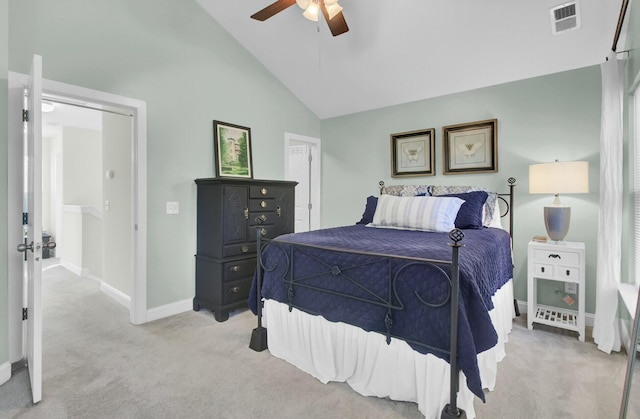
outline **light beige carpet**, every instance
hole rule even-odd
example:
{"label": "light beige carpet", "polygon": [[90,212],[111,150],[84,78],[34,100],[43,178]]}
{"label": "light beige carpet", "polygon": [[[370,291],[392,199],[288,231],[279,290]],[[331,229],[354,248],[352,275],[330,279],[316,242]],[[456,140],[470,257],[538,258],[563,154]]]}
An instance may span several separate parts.
{"label": "light beige carpet", "polygon": [[[333,418],[423,418],[415,404],[361,396],[342,383],[323,384],[285,362],[271,356],[268,351],[257,353],[248,348],[250,333],[255,324],[254,316],[248,311],[234,312],[227,322],[217,323],[209,311],[190,312],[138,326],[129,324],[127,311],[100,292],[98,284],[90,280],[79,278],[59,266],[46,271],[44,285],[43,400],[35,406],[31,405],[27,372],[22,370],[0,389],[0,418]],[[507,347],[507,358],[499,364],[496,390],[487,394],[487,404],[476,401],[477,418],[617,418],[626,364],[625,354],[607,355],[597,350],[592,342],[580,343],[575,335],[537,326],[532,332],[526,329],[526,319],[523,315],[516,322]]]}

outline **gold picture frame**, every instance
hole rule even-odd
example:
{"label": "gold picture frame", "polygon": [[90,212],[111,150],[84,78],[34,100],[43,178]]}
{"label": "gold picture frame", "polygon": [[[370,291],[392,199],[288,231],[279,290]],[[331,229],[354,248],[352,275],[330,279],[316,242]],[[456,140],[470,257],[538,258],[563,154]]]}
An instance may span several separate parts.
{"label": "gold picture frame", "polygon": [[442,127],[443,137],[443,175],[494,172],[498,172],[498,137],[497,133],[498,125],[497,119],[486,120]]}
{"label": "gold picture frame", "polygon": [[435,129],[431,128],[421,130],[392,134],[390,135],[391,143],[391,177],[397,177],[424,176],[431,176],[435,175]]}

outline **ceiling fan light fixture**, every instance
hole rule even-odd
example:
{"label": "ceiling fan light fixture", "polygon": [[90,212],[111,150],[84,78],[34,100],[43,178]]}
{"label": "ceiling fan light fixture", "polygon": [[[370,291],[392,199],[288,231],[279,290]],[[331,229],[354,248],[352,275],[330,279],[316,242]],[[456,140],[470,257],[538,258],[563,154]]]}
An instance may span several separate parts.
{"label": "ceiling fan light fixture", "polygon": [[343,9],[344,8],[335,2],[335,4],[329,4],[325,1],[325,6],[330,20],[334,18],[337,14],[338,15]]}
{"label": "ceiling fan light fixture", "polygon": [[321,0],[310,0],[309,4],[304,13],[303,12],[303,16],[309,20],[316,22],[318,21],[319,8],[319,1]]}
{"label": "ceiling fan light fixture", "polygon": [[310,1],[311,0],[296,0],[296,4],[302,9],[304,9],[306,10],[309,5]]}

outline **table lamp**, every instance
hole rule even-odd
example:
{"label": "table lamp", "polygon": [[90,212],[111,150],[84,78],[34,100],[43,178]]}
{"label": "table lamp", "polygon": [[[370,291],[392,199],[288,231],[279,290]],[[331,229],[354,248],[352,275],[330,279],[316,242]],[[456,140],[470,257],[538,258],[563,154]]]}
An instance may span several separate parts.
{"label": "table lamp", "polygon": [[565,238],[569,228],[571,208],[562,204],[559,199],[559,194],[576,193],[589,193],[588,162],[584,161],[562,162],[557,161],[549,163],[534,164],[529,166],[529,193],[536,194],[554,194],[555,198],[552,204],[544,207],[545,226],[550,240],[561,241]]}

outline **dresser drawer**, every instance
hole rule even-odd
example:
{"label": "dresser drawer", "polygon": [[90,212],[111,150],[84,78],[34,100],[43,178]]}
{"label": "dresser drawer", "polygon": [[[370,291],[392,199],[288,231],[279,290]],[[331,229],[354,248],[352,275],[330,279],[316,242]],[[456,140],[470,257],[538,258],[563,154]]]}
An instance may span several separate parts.
{"label": "dresser drawer", "polygon": [[565,250],[547,249],[533,249],[533,261],[544,263],[568,265],[575,266],[579,266],[581,262],[579,253]]}
{"label": "dresser drawer", "polygon": [[223,246],[223,256],[226,257],[244,255],[250,255],[256,253],[256,244],[255,239],[254,241],[237,244]]}
{"label": "dresser drawer", "polygon": [[250,188],[250,198],[269,198],[271,199],[276,198],[284,192],[282,191],[286,191],[289,189],[276,186],[264,185],[251,185]]}
{"label": "dresser drawer", "polygon": [[248,277],[252,277],[255,271],[257,261],[255,257],[252,258],[223,263],[223,281],[226,282],[241,279]]}
{"label": "dresser drawer", "polygon": [[222,284],[222,304],[225,305],[232,304],[237,302],[246,301],[248,297],[252,281],[252,277],[248,277],[232,281],[226,282]]}

